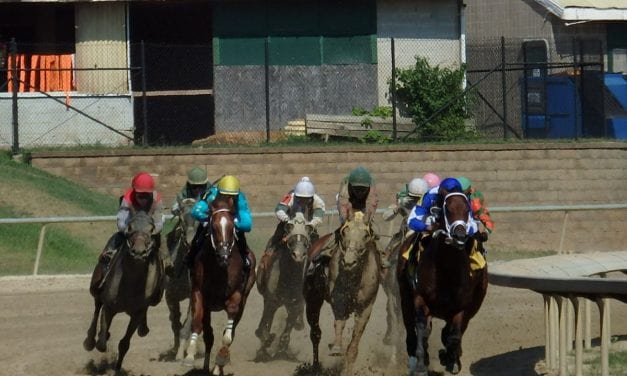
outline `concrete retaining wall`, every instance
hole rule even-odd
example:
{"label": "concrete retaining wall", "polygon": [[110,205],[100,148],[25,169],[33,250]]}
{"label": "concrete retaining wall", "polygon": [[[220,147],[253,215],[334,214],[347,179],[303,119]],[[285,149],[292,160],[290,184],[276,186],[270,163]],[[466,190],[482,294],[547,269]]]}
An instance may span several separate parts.
{"label": "concrete retaining wall", "polygon": [[[595,143],[571,143],[433,146],[413,145],[317,147],[277,147],[206,149],[114,150],[87,152],[49,152],[32,154],[32,164],[51,173],[77,181],[95,190],[118,195],[129,185],[132,175],[141,169],[158,174],[158,188],[164,195],[167,206],[184,183],[186,171],[193,165],[204,166],[213,180],[226,173],[238,176],[254,212],[271,211],[279,199],[304,175],[310,176],[329,208],[334,208],[334,198],[341,178],[357,165],[363,165],[371,171],[376,180],[382,209],[393,203],[395,193],[411,178],[432,170],[444,176],[466,175],[484,194],[489,207],[543,205],[627,203],[627,142],[599,142]],[[558,249],[564,212],[540,212],[536,213],[493,213],[497,228],[490,241],[490,247],[536,250]],[[564,249],[575,251],[627,250],[627,210],[569,212]]]}

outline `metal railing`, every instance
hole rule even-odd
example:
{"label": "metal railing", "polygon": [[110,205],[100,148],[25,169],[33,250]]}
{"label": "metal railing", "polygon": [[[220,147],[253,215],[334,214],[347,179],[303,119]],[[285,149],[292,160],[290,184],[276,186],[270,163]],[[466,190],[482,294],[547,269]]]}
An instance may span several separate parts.
{"label": "metal railing", "polygon": [[[70,216],[68,217],[44,217],[22,218],[0,218],[0,224],[31,224],[38,223],[43,224],[40,231],[35,261],[33,271],[33,275],[38,275],[38,271],[46,233],[46,225],[54,223],[79,223],[110,222],[116,220],[116,216]],[[529,212],[552,211],[564,211],[560,242],[558,253],[562,253],[568,218],[568,213],[572,211],[597,210],[606,210],[627,209],[627,203],[625,204],[590,204],[568,205],[525,206],[523,207],[494,207],[490,208],[491,213],[506,212]],[[327,210],[325,213],[328,228],[331,228],[331,219],[339,214],[337,210]],[[275,212],[259,212],[251,214],[254,218],[266,218],[275,216]],[[163,214],[163,220],[170,219],[174,216],[170,214]],[[377,213],[382,214],[386,209],[378,209]]]}

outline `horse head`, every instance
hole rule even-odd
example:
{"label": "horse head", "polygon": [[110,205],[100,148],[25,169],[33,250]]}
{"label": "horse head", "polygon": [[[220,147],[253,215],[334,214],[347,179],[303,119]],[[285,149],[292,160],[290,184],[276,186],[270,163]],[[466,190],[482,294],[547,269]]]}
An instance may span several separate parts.
{"label": "horse head", "polygon": [[184,198],[180,203],[180,212],[178,215],[179,220],[178,223],[181,228],[184,242],[187,248],[190,245],[196,232],[195,228],[197,223],[196,219],[192,216],[191,211],[193,207],[196,202],[196,200],[192,198]]}
{"label": "horse head", "polygon": [[126,240],[128,247],[129,254],[135,259],[144,260],[150,255],[153,247],[153,243],[152,234],[155,227],[153,219],[150,215],[143,211],[134,212],[126,231]]}
{"label": "horse head", "polygon": [[220,266],[225,268],[228,264],[233,248],[236,242],[235,223],[235,214],[234,210],[233,199],[229,198],[216,198],[212,203],[211,207],[210,234],[211,244],[214,250]]}
{"label": "horse head", "polygon": [[313,231],[313,226],[307,224],[304,214],[299,211],[285,224],[285,230],[286,244],[292,258],[297,263],[301,263],[303,262],[310,244],[310,238]]}
{"label": "horse head", "polygon": [[353,220],[346,222],[340,229],[340,240],[339,245],[340,257],[340,265],[345,269],[353,269],[358,265],[359,261],[365,259],[363,256],[368,250],[367,244],[374,239],[374,234],[369,224],[365,221],[363,212],[356,212]]}
{"label": "horse head", "polygon": [[472,214],[470,210],[470,205],[464,193],[457,192],[447,194],[443,202],[442,213],[439,224],[440,229],[435,232],[434,236],[442,234],[446,237],[447,244],[451,244],[459,248],[463,248],[469,235],[470,217]]}

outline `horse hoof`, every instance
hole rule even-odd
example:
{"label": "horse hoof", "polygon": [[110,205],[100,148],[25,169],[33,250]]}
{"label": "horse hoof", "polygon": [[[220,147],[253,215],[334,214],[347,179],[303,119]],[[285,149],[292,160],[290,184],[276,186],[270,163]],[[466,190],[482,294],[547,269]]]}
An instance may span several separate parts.
{"label": "horse hoof", "polygon": [[257,352],[254,361],[257,362],[266,362],[272,359],[270,355],[266,350],[265,348],[260,348]]}
{"label": "horse hoof", "polygon": [[85,339],[83,343],[83,346],[86,351],[91,351],[93,350],[95,346],[95,342],[94,338],[89,338],[89,337]]}
{"label": "horse hoof", "polygon": [[330,352],[329,355],[332,356],[341,356],[344,354],[340,345],[329,344],[329,348]]}
{"label": "horse hoof", "polygon": [[96,344],[96,348],[99,352],[104,353],[105,353],[107,348],[106,343],[107,342],[99,341]]}
{"label": "horse hoof", "polygon": [[304,329],[305,325],[304,326],[304,321],[302,315],[299,315],[296,319],[294,323],[294,329],[298,331],[300,331]]}
{"label": "horse hoof", "polygon": [[145,324],[141,324],[138,328],[137,332],[139,337],[144,337],[149,333],[150,329]]}
{"label": "horse hoof", "polygon": [[453,361],[447,365],[446,370],[448,372],[452,374],[458,374],[461,370],[461,361]]}
{"label": "horse hoof", "polygon": [[181,364],[187,367],[193,367],[194,365],[194,360],[193,358],[191,359],[187,357],[181,361]]}

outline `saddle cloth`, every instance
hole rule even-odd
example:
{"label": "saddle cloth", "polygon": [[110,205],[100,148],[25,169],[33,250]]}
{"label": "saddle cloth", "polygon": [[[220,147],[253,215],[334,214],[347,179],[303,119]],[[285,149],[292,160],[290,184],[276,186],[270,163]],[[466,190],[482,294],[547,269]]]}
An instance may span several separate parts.
{"label": "saddle cloth", "polygon": [[[408,272],[412,274],[419,258],[419,256],[423,251],[421,242],[417,241],[412,243],[408,248],[402,255],[403,259],[414,261],[409,263],[408,268]],[[486,266],[486,262],[485,258],[482,253],[478,251],[478,243],[475,239],[474,241],[472,249],[469,255],[471,273],[478,270],[482,269]],[[418,244],[418,250],[414,252],[415,245]]]}

